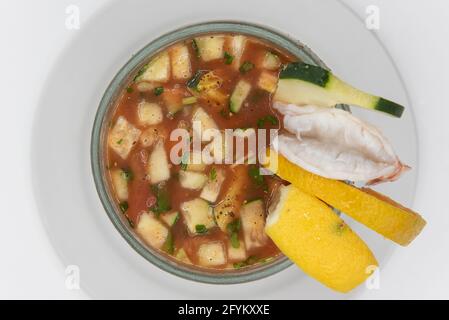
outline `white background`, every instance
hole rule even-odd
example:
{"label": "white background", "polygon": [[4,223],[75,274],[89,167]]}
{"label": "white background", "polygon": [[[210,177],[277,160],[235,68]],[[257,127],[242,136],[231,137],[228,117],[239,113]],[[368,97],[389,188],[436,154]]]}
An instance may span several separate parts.
{"label": "white background", "polygon": [[[70,0],[11,1],[1,0],[0,5],[0,37],[1,41],[0,58],[0,87],[2,92],[0,130],[1,169],[0,202],[2,217],[0,225],[0,298],[88,298],[83,292],[66,290],[64,267],[55,255],[43,228],[34,202],[30,178],[30,146],[33,119],[39,95],[49,69],[63,48],[77,33],[65,28],[66,8],[71,3],[81,8],[81,24],[108,1]],[[449,106],[446,99],[449,89],[449,42],[449,2],[445,0],[344,0],[363,18],[367,5],[374,4],[380,7],[381,24],[377,34],[393,58],[404,80],[412,101],[417,124],[419,144],[419,176],[414,208],[426,217],[428,225],[417,241],[405,250],[396,250],[388,265],[382,270],[380,290],[371,290],[361,293],[361,298],[387,299],[424,298],[449,298],[449,214],[445,200],[449,200],[447,182],[449,178]]]}

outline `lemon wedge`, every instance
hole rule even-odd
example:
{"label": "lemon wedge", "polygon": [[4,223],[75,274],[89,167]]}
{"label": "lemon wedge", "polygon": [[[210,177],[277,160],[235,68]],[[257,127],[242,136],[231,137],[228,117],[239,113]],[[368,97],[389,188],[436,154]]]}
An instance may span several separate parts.
{"label": "lemon wedge", "polygon": [[328,287],[337,291],[345,293],[351,290],[366,280],[378,265],[374,256],[367,246],[350,228],[345,222],[324,203],[315,197],[304,192],[292,185],[281,187],[272,202],[265,229],[267,234],[284,254],[288,257],[306,273]]}
{"label": "lemon wedge", "polygon": [[271,154],[271,159],[277,159],[277,165],[273,160],[265,167],[283,179],[288,181],[303,191],[316,197],[333,207],[338,209],[352,218],[389,239],[403,246],[407,246],[419,234],[426,224],[425,220],[418,214],[387,197],[368,188],[358,188],[337,180],[328,179],[309,172],[291,162],[280,154],[276,154],[274,150],[270,150]]}

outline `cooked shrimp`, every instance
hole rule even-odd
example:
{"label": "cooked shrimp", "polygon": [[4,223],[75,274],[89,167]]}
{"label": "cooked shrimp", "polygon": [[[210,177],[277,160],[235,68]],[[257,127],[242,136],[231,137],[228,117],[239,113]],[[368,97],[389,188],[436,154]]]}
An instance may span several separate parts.
{"label": "cooked shrimp", "polygon": [[371,184],[387,181],[392,181],[398,178],[409,167],[401,163],[391,145],[378,129],[347,112],[339,109],[308,106],[287,105],[275,102],[274,108],[284,115],[283,122],[286,133],[281,133],[278,138],[273,144],[274,149],[294,163],[311,172],[331,179],[346,180]]}

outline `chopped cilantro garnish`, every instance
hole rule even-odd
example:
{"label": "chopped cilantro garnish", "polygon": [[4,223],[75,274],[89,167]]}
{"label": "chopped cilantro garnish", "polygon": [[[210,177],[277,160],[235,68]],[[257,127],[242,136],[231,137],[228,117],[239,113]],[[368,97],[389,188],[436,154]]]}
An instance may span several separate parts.
{"label": "chopped cilantro garnish", "polygon": [[183,171],[187,170],[189,159],[189,152],[185,152],[182,156],[181,161],[181,168]]}
{"label": "chopped cilantro garnish", "polygon": [[267,116],[261,118],[257,120],[257,124],[258,128],[260,128],[264,127],[267,122],[272,125],[276,125],[278,124],[278,120],[275,116],[271,115],[267,115]]}
{"label": "chopped cilantro garnish", "polygon": [[238,233],[235,232],[231,234],[230,239],[231,244],[233,248],[239,248],[240,246],[239,238],[238,237]]}
{"label": "chopped cilantro garnish", "polygon": [[169,195],[166,189],[167,188],[160,187],[156,185],[154,185],[153,187],[152,185],[152,190],[156,198],[156,203],[149,209],[157,216],[161,213],[171,210],[171,207]]}
{"label": "chopped cilantro garnish", "polygon": [[249,167],[248,173],[249,175],[256,184],[260,186],[264,184],[264,179],[262,175],[261,176],[259,167],[253,165]]}
{"label": "chopped cilantro garnish", "polygon": [[158,96],[162,94],[164,91],[164,87],[157,87],[152,91],[154,91],[154,95]]}
{"label": "chopped cilantro garnish", "polygon": [[173,221],[172,226],[176,224],[179,220],[180,218],[180,214],[179,213],[177,214],[176,215]]}
{"label": "chopped cilantro garnish", "polygon": [[223,110],[219,110],[221,111],[219,112],[222,117],[225,118],[229,118],[229,112],[225,109],[221,109]]}
{"label": "chopped cilantro garnish", "polygon": [[265,117],[265,120],[269,122],[273,125],[277,125],[278,124],[278,120],[275,116],[271,115],[269,115]]}
{"label": "chopped cilantro garnish", "polygon": [[165,241],[162,247],[162,250],[169,254],[173,254],[174,252],[174,241],[173,236],[171,232],[169,232]]}
{"label": "chopped cilantro garnish", "polygon": [[259,263],[267,263],[273,260],[275,258],[273,257],[267,257],[265,258],[261,259],[260,258]]}
{"label": "chopped cilantro garnish", "polygon": [[239,262],[233,263],[233,266],[235,269],[239,269],[244,267],[248,265],[243,261],[241,262]]}
{"label": "chopped cilantro garnish", "polygon": [[138,72],[134,78],[133,81],[134,81],[138,80],[139,77],[143,75],[148,68],[148,64],[144,66],[138,71]]}
{"label": "chopped cilantro garnish", "polygon": [[122,169],[121,176],[124,180],[129,181],[131,181],[132,180],[134,176],[133,172],[129,169]]}
{"label": "chopped cilantro garnish", "polygon": [[238,232],[240,229],[241,224],[240,219],[237,219],[233,221],[229,223],[228,223],[227,227],[227,231],[230,233],[234,232]]}
{"label": "chopped cilantro garnish", "polygon": [[195,53],[195,56],[198,58],[200,58],[200,53],[199,48],[195,39],[193,39],[192,42],[192,47]]}
{"label": "chopped cilantro garnish", "polygon": [[209,176],[211,181],[215,181],[217,177],[217,173],[215,167],[213,167],[210,171]]}
{"label": "chopped cilantro garnish", "polygon": [[128,202],[126,201],[124,201],[120,203],[119,206],[119,207],[122,212],[123,213],[124,213],[128,210],[129,206]]}
{"label": "chopped cilantro garnish", "polygon": [[228,233],[230,236],[230,241],[233,248],[239,248],[240,246],[240,244],[238,236],[241,225],[240,219],[237,219],[228,224],[226,228]]}
{"label": "chopped cilantro garnish", "polygon": [[234,60],[234,56],[233,56],[229,53],[226,51],[224,53],[224,58],[225,64],[229,65],[232,64],[233,60]]}
{"label": "chopped cilantro garnish", "polygon": [[239,71],[243,74],[244,74],[252,70],[255,66],[252,62],[248,61],[246,61],[240,66]]}
{"label": "chopped cilantro garnish", "polygon": [[201,234],[203,234],[207,232],[208,230],[205,225],[201,224],[195,226],[196,233]]}
{"label": "chopped cilantro garnish", "polygon": [[116,142],[118,145],[122,144],[123,140],[122,138],[120,139]]}
{"label": "chopped cilantro garnish", "polygon": [[259,262],[263,261],[255,256],[249,256],[246,260],[239,262],[234,263],[233,266],[235,269],[239,269],[247,266],[252,265],[258,262]]}

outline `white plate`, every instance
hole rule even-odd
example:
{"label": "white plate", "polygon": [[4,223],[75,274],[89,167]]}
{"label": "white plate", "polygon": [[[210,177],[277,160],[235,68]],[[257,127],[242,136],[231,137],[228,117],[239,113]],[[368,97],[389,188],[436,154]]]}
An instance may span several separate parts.
{"label": "white plate", "polygon": [[[289,0],[279,1],[245,0],[212,1],[208,0],[182,1],[164,1],[154,4],[144,0],[132,1],[115,1],[107,5],[81,27],[77,37],[64,51],[51,71],[42,96],[34,124],[32,162],[34,190],[40,213],[55,249],[65,265],[78,265],[81,272],[81,286],[92,298],[135,298],[162,299],[167,298],[266,299],[334,298],[355,297],[363,286],[349,295],[342,295],[333,292],[303,274],[299,269],[292,267],[278,274],[265,279],[245,284],[221,286],[195,283],[175,277],[156,268],[132,250],[112,225],[102,207],[96,193],[90,167],[89,151],[90,137],[95,112],[102,95],[110,80],[131,55],[157,36],[178,27],[197,22],[222,19],[231,19],[263,24],[288,34],[309,46],[341,77],[360,87],[405,104],[408,108],[401,120],[374,113],[355,110],[356,114],[380,127],[392,142],[403,161],[414,168],[399,181],[377,188],[409,207],[412,203],[417,173],[417,143],[413,117],[405,89],[397,72],[384,48],[357,17],[338,1]],[[373,250],[383,269],[395,245],[347,218],[346,219]]]}

